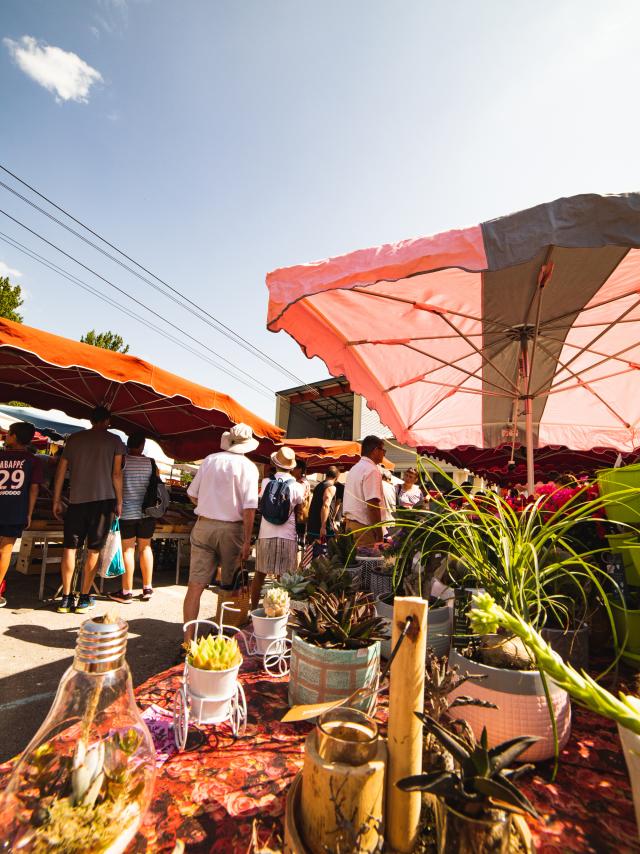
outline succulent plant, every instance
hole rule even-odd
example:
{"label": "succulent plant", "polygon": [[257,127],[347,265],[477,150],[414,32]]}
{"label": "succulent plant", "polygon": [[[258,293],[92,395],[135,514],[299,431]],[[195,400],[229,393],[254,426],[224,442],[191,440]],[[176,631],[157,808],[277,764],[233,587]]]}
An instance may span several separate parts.
{"label": "succulent plant", "polygon": [[311,598],[306,612],[296,612],[292,620],[292,625],[297,635],[310,644],[326,648],[347,649],[355,649],[367,647],[378,640],[383,640],[387,638],[385,621],[377,616],[374,601],[372,595],[361,592],[334,594],[320,591]]}
{"label": "succulent plant", "polygon": [[350,591],[352,587],[352,577],[345,569],[339,558],[335,557],[331,558],[322,556],[313,560],[308,570],[309,588],[312,595],[319,591],[337,594]]}
{"label": "succulent plant", "polygon": [[344,534],[339,534],[329,539],[328,544],[328,555],[330,559],[334,559],[338,565],[344,568],[353,564],[356,553],[355,544],[355,540],[352,534],[348,533]]}
{"label": "succulent plant", "polygon": [[229,669],[238,665],[243,661],[237,642],[234,638],[228,638],[222,635],[214,636],[202,636],[197,641],[190,641],[188,655],[188,664],[199,669],[211,671],[220,671]]}
{"label": "succulent plant", "polygon": [[283,617],[290,611],[290,599],[289,594],[284,588],[273,586],[264,593],[262,602],[265,613],[267,617]]}
{"label": "succulent plant", "polygon": [[263,590],[263,594],[268,590],[274,587],[280,588],[286,591],[292,600],[306,600],[310,594],[309,588],[311,580],[310,576],[300,573],[284,573],[278,578],[277,582],[267,585]]}
{"label": "succulent plant", "polygon": [[457,707],[471,705],[480,706],[486,708],[497,708],[494,703],[466,696],[460,696],[452,700],[448,698],[450,693],[467,681],[471,680],[478,681],[486,678],[485,674],[466,674],[460,677],[458,665],[450,667],[446,656],[441,658],[435,655],[432,649],[428,647],[426,656],[425,675],[425,688],[424,705],[425,713],[431,718],[441,723],[450,710]]}
{"label": "succulent plant", "polygon": [[481,819],[495,809],[516,812],[526,812],[535,817],[539,814],[523,793],[514,785],[514,781],[534,766],[525,764],[516,769],[508,768],[528,747],[537,741],[537,737],[525,736],[504,742],[493,748],[488,748],[486,727],[479,742],[472,750],[460,739],[445,729],[432,718],[427,715],[416,713],[417,717],[423,721],[425,727],[456,760],[458,768],[452,771],[441,771],[411,776],[398,781],[397,786],[404,791],[420,791],[438,796],[454,811],[472,819]]}

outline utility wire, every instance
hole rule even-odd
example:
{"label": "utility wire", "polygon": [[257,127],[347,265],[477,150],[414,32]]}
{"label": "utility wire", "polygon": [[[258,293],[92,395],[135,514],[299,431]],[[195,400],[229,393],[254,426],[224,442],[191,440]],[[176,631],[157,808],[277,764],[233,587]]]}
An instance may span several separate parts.
{"label": "utility wire", "polygon": [[13,238],[0,231],[0,239],[34,260],[111,306],[155,332],[162,335],[164,339],[171,340],[177,345],[227,374],[234,379],[271,400],[271,395],[265,392],[263,388],[253,385],[232,373],[214,360],[171,335],[167,330],[162,329],[140,315],[107,296],[97,289],[70,273]]}
{"label": "utility wire", "polygon": [[0,213],[81,267],[89,272],[160,320],[168,325],[206,350],[254,383],[262,386],[268,392],[273,396],[275,392],[257,381],[255,377],[236,366],[230,361],[195,337],[154,310],[141,301],[134,297],[102,275],[73,256],[22,222],[0,208]]}
{"label": "utility wire", "polygon": [[6,167],[0,163],[0,169],[13,178],[95,237],[168,289],[169,293],[141,274],[32,201],[4,182],[0,181],[0,185],[29,205],[116,263],[177,304],[220,332],[253,355],[298,383],[308,388],[317,394],[317,389],[305,382],[287,368],[279,363],[227,325],[127,254],[74,216]]}

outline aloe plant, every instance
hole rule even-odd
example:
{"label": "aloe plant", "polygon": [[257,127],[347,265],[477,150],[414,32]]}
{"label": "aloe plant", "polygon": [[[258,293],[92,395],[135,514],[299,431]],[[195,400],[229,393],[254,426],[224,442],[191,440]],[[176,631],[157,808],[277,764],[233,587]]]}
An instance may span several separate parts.
{"label": "aloe plant", "polygon": [[384,620],[377,616],[375,604],[371,595],[362,592],[334,594],[321,591],[315,594],[309,602],[306,612],[296,612],[292,619],[292,625],[297,635],[310,644],[324,648],[347,649],[355,649],[367,647],[378,640],[383,640],[388,637]]}
{"label": "aloe plant", "polygon": [[485,727],[479,743],[472,749],[428,715],[416,713],[427,731],[433,735],[445,749],[451,753],[459,766],[454,771],[436,771],[431,773],[415,775],[399,780],[396,785],[403,791],[420,791],[438,796],[452,810],[474,820],[481,820],[492,810],[498,809],[515,812],[526,812],[535,817],[539,816],[534,807],[522,792],[515,786],[514,781],[533,766],[529,764],[515,769],[508,768],[527,748],[537,741],[537,737],[525,736],[507,741],[489,749]]}

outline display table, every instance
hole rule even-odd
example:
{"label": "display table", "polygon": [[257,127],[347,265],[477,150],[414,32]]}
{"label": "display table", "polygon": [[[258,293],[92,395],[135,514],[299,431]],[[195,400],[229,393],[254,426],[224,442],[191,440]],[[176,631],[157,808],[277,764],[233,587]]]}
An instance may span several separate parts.
{"label": "display table", "polygon": [[[39,600],[44,599],[44,592],[48,553],[50,543],[61,543],[63,539],[63,529],[47,528],[25,530],[22,535],[21,551],[24,543],[29,553],[36,546],[41,546],[41,563],[39,587]],[[183,527],[176,531],[170,528],[165,528],[158,526],[152,537],[153,540],[177,540],[176,571],[175,584],[179,583],[181,556],[181,544],[190,538],[190,531]]]}
{"label": "display table", "polygon": [[[177,754],[173,741],[170,710],[182,667],[177,667],[153,677],[138,688],[136,694],[156,743],[159,768],[152,805],[129,852],[173,852],[177,841],[183,842],[188,853],[248,854],[253,834],[263,846],[270,840],[273,850],[281,849],[283,833],[282,825],[287,788],[302,765],[303,742],[311,724],[285,724],[278,722],[287,708],[287,678],[276,679],[263,674],[258,660],[245,660],[240,674],[247,696],[248,720],[246,736],[234,741],[227,723],[218,727],[191,727],[186,752]],[[572,738],[562,753],[557,781],[549,783],[550,763],[538,766],[538,774],[524,778],[523,789],[544,816],[543,821],[528,820],[537,851],[549,854],[564,852],[592,852],[596,854],[640,852],[628,779],[615,726],[602,718],[575,708]],[[0,786],[10,770],[11,762],[0,767]],[[382,702],[378,717],[384,721],[387,713]]]}

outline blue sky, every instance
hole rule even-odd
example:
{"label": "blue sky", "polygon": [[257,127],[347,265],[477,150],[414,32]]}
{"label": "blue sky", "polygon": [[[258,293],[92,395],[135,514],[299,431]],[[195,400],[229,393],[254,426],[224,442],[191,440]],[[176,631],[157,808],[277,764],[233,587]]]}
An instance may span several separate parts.
{"label": "blue sky", "polygon": [[[637,86],[640,79],[640,4],[633,0],[536,0],[461,0],[449,2],[367,0],[68,0],[3,0],[0,10],[0,161],[306,381],[326,376],[321,362],[308,362],[291,338],[266,332],[266,273],[274,268],[322,258],[355,249],[472,224],[561,196],[582,192],[621,192],[639,189]],[[26,289],[25,322],[75,339],[90,328],[117,330],[133,352],[186,377],[227,392],[264,417],[274,418],[274,403],[269,391],[297,384],[259,361],[1,189],[0,206],[228,359],[262,385],[262,395],[88,294],[0,240],[0,268]],[[110,288],[0,215],[0,230],[107,293]]]}

